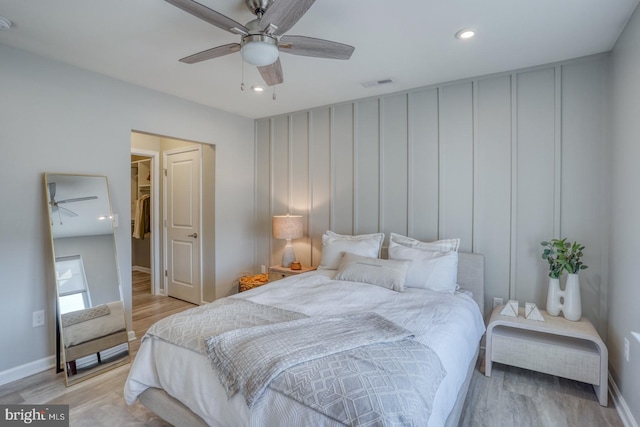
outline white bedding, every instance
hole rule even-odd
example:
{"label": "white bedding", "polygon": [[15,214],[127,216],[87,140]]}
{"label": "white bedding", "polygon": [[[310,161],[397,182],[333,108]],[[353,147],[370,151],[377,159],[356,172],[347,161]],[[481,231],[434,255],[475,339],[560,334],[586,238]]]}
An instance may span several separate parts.
{"label": "white bedding", "polygon": [[[303,313],[309,316],[334,315],[370,311],[377,313],[413,332],[417,340],[433,349],[440,358],[447,374],[436,395],[432,414],[427,426],[443,426],[455,402],[458,391],[464,381],[467,370],[485,328],[479,308],[472,298],[463,293],[447,294],[411,288],[398,292],[369,284],[330,280],[336,273],[331,270],[321,270],[289,277],[232,297],[239,298]],[[149,387],[161,388],[187,406],[211,426],[298,426],[303,425],[338,426],[325,417],[278,393],[268,389],[259,403],[249,410],[240,394],[228,399],[208,359],[203,355],[157,339],[147,338],[142,343],[131,368],[124,395],[128,404],[135,402],[137,396]]]}
{"label": "white bedding", "polygon": [[73,324],[69,326],[65,326],[62,333],[65,349],[94,339],[107,336],[116,332],[122,331],[126,329],[123,305],[121,301],[115,301],[106,304],[110,311],[108,315],[99,317]]}

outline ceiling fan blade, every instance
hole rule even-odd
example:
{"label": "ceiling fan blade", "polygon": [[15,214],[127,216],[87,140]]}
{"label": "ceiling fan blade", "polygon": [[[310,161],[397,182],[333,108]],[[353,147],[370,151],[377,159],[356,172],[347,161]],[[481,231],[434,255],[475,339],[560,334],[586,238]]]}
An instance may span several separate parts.
{"label": "ceiling fan blade", "polygon": [[294,26],[303,15],[307,12],[310,7],[314,4],[315,0],[278,0],[269,6],[260,21],[261,30],[266,31],[271,24],[278,28],[272,33],[278,35],[282,35]]}
{"label": "ceiling fan blade", "polygon": [[56,203],[57,205],[65,203],[79,202],[81,201],[94,200],[99,198],[96,196],[88,196],[86,197],[73,198],[57,201]]}
{"label": "ceiling fan blade", "polygon": [[257,67],[263,79],[268,86],[272,86],[283,83],[283,73],[281,63],[279,58],[272,64],[265,66]]}
{"label": "ceiling fan blade", "polygon": [[55,201],[56,188],[56,184],[55,182],[52,182],[48,183],[50,197],[51,201]]}
{"label": "ceiling fan blade", "polygon": [[243,25],[232,19],[193,0],[164,0],[169,3],[205,21],[219,28],[232,33],[247,33],[248,29]]}
{"label": "ceiling fan blade", "polygon": [[72,217],[77,217],[78,215],[78,214],[66,208],[61,206],[57,206],[58,211],[61,212],[67,216]]}
{"label": "ceiling fan blade", "polygon": [[279,44],[279,49],[281,52],[304,56],[323,58],[348,60],[350,58],[355,48],[352,46],[332,41],[302,36],[281,36]]}
{"label": "ceiling fan blade", "polygon": [[233,43],[231,44],[223,45],[200,52],[183,58],[178,61],[189,64],[192,64],[215,58],[223,56],[234,53],[240,51],[241,45],[237,43]]}

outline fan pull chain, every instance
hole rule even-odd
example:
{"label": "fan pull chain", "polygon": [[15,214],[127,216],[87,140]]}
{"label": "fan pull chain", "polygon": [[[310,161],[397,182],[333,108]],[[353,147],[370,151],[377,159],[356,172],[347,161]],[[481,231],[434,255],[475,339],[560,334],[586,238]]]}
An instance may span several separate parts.
{"label": "fan pull chain", "polygon": [[241,83],[240,87],[241,91],[244,91],[245,87],[244,82],[244,60],[242,60],[241,63]]}
{"label": "fan pull chain", "polygon": [[272,100],[275,101],[276,99],[276,87],[274,84],[273,89]]}

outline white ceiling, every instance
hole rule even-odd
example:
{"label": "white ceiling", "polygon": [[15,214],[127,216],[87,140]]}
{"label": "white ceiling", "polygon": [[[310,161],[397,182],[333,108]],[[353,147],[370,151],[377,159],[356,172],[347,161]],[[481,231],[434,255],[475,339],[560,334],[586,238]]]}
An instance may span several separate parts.
{"label": "white ceiling", "polygon": [[[178,62],[179,58],[216,46],[240,41],[240,37],[221,30],[161,0],[0,0],[0,15],[15,23],[11,30],[0,30],[0,42],[119,79],[252,118],[264,117],[460,79],[610,51],[639,0],[425,0],[318,0],[287,34],[322,38],[356,46],[350,61],[330,60],[281,54],[285,82],[276,87],[277,101],[272,101],[270,91],[260,94],[240,90],[242,63],[239,53],[189,66]],[[199,0],[203,4],[244,24],[254,18],[241,0]],[[263,83],[255,67],[244,64],[244,81],[247,86]],[[453,37],[462,27],[476,27],[479,33],[475,39],[462,42]],[[366,89],[361,82],[392,78],[393,84]]]}

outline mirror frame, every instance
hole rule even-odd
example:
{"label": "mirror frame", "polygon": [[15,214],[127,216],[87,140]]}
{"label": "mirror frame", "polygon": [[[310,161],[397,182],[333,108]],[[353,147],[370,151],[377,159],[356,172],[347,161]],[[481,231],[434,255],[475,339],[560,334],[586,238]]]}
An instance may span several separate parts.
{"label": "mirror frame", "polygon": [[[53,273],[55,282],[56,310],[56,372],[65,372],[65,382],[67,387],[115,368],[131,362],[131,349],[128,337],[128,330],[125,313],[121,274],[118,260],[117,247],[108,176],[100,175],[76,174],[45,172],[43,176],[45,191],[45,204],[49,223]],[[104,340],[106,346],[101,350],[96,351],[98,363],[81,373],[72,372],[71,362],[76,360],[67,361],[67,349],[64,344],[64,337],[62,317],[59,300],[60,286],[56,269],[57,260],[53,224],[54,218],[52,214],[49,182],[52,176],[59,176],[85,178],[103,178],[106,189],[107,201],[109,208],[108,214],[111,222],[111,234],[113,241],[113,252],[119,299],[122,305],[122,312],[124,327],[124,331],[117,332],[101,337],[95,338],[95,340]],[[126,353],[122,349],[122,356],[111,361],[105,362],[100,361],[100,352],[119,346],[126,344]],[[77,343],[78,347],[84,343]],[[63,369],[59,368],[62,363]],[[96,343],[93,339],[90,342]]]}

